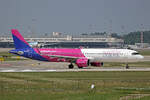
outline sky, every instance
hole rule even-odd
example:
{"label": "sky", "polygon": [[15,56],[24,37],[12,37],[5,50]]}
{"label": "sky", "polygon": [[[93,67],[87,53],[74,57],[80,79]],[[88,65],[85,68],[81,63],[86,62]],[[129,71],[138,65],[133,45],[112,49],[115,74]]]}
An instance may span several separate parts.
{"label": "sky", "polygon": [[99,32],[118,33],[122,34],[127,33],[134,31],[145,30],[150,30],[150,11],[149,13],[150,7],[150,0],[0,0],[0,35],[5,33],[6,34],[10,34],[10,30],[13,28],[17,28],[20,32],[24,34],[28,33],[28,35],[33,33],[36,34],[42,34],[56,32],[69,33],[76,34],[80,33]]}

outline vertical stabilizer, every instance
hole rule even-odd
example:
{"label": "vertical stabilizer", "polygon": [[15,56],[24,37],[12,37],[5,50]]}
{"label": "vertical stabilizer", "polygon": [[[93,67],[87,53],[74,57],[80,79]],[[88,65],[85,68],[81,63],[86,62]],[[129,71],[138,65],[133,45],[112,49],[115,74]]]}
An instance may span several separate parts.
{"label": "vertical stabilizer", "polygon": [[23,37],[19,32],[17,29],[13,29],[11,30],[14,43],[16,49],[30,48],[31,48],[28,43],[27,43]]}

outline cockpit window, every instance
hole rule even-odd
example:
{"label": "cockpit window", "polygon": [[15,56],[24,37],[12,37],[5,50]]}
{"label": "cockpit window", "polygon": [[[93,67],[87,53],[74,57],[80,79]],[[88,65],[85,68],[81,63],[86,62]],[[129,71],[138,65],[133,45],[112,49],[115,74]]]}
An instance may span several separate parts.
{"label": "cockpit window", "polygon": [[131,54],[133,55],[139,55],[139,53],[138,52],[134,52],[134,53]]}

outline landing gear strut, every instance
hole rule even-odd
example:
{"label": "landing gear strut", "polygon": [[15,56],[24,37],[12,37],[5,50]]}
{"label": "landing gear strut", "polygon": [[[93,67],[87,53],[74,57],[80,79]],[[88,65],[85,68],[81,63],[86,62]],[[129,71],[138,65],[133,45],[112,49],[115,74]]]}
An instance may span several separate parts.
{"label": "landing gear strut", "polygon": [[129,65],[127,63],[126,65],[126,69],[129,69]]}
{"label": "landing gear strut", "polygon": [[72,63],[68,65],[69,70],[70,69],[73,69],[74,67],[74,65]]}

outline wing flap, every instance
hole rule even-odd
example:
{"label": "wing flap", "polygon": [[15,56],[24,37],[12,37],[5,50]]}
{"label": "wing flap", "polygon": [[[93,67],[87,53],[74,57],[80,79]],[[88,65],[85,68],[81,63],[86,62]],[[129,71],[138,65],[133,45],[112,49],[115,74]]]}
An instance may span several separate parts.
{"label": "wing flap", "polygon": [[57,57],[61,59],[62,57],[62,59],[66,59],[68,61],[74,62],[78,59],[83,57],[78,57],[68,56],[56,55],[43,54],[40,55],[44,56],[55,57],[53,58]]}

